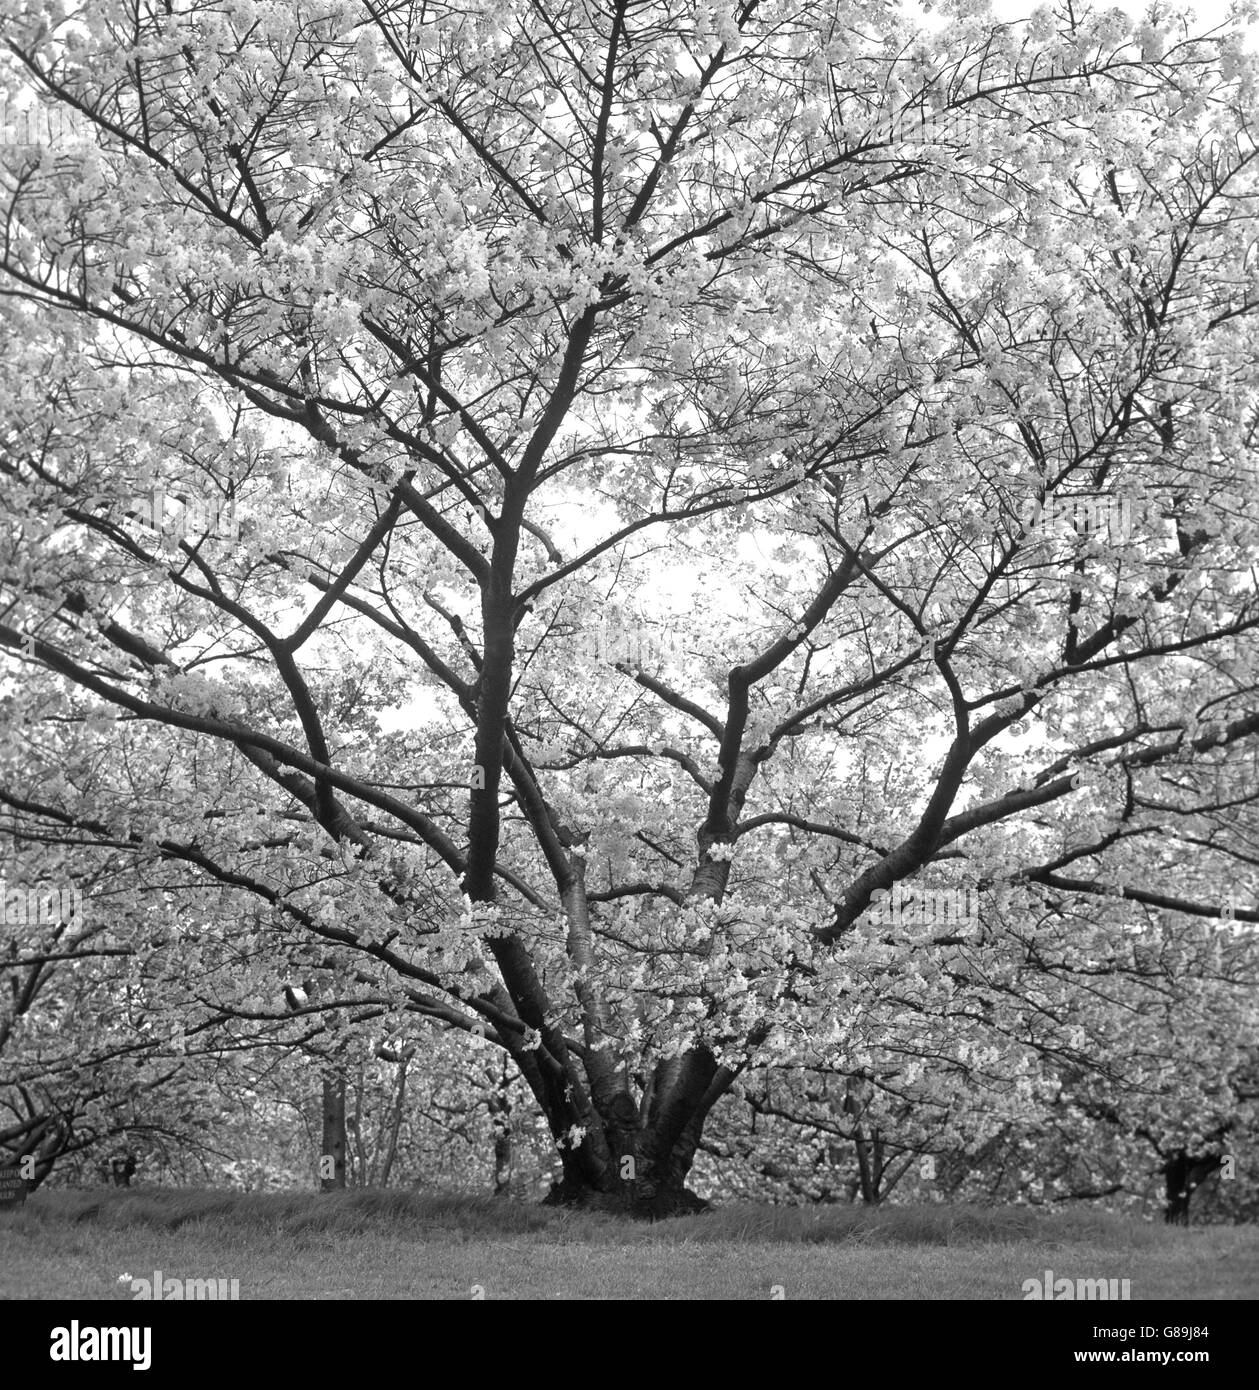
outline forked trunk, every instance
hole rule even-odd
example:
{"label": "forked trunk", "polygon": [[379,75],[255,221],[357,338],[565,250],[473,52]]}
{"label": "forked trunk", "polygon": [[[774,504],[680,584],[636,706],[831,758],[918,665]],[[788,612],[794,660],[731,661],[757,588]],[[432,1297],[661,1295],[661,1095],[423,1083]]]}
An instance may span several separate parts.
{"label": "forked trunk", "polygon": [[[706,1115],[720,1091],[712,1084],[719,1068],[707,1047],[694,1047],[678,1059],[659,1064],[652,1079],[644,1116],[625,1093],[617,1094],[607,1106],[601,1143],[588,1147],[584,1140],[577,1156],[587,1162],[566,1164],[563,1178],[554,1185],[545,1203],[589,1207],[643,1219],[657,1219],[706,1211],[710,1205],[686,1186]],[[608,1154],[602,1162],[590,1162],[596,1152]]]}

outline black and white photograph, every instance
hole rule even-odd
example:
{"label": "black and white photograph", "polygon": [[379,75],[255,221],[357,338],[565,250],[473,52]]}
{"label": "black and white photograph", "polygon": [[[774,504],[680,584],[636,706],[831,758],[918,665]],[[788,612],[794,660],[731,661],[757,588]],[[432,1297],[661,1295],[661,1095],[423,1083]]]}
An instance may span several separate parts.
{"label": "black and white photograph", "polygon": [[317,1375],[329,1301],[368,1337],[365,1304],[459,1302],[473,1338],[489,1301],[852,1303],[872,1327],[956,1328],[957,1302],[1061,1305],[970,1314],[972,1367],[1006,1327],[1028,1365],[1215,1363],[1259,1283],[1259,9],[1243,0],[379,0],[0,0],[0,1363],[20,1355],[44,1385],[73,1365],[186,1378],[213,1345],[255,1327]]}

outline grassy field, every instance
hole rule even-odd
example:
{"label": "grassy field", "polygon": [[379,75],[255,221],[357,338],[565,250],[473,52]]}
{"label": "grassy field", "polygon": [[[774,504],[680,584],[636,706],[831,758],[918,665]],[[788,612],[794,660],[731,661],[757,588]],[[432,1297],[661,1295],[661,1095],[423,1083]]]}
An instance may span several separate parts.
{"label": "grassy field", "polygon": [[502,1202],[389,1191],[265,1194],[144,1189],[36,1193],[24,1207],[0,1212],[0,1298],[131,1299],[131,1287],[119,1276],[238,1279],[240,1299],[802,1299],[1021,1299],[1024,1279],[1044,1277],[1128,1278],[1133,1299],[1250,1299],[1259,1296],[1259,1228],[1236,1227],[1181,1230],[1095,1213],[927,1206],[882,1209],[737,1207],[652,1225]]}

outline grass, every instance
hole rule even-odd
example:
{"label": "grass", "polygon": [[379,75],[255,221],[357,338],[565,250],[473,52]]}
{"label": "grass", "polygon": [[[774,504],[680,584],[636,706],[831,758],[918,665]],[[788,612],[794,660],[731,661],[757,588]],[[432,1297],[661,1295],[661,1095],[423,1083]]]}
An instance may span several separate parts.
{"label": "grass", "polygon": [[1023,1281],[1053,1269],[1055,1277],[1130,1278],[1132,1299],[1248,1299],[1259,1293],[1259,1229],[1252,1227],[1174,1229],[1092,1211],[1051,1213],[1025,1208],[986,1209],[945,1205],[883,1208],[732,1206],[704,1215],[651,1224],[626,1223],[609,1216],[482,1199],[392,1191],[256,1194],[201,1190],[41,1191],[22,1207],[0,1212],[0,1298],[131,1298],[119,1275],[238,1279],[241,1299],[430,1299],[478,1297],[547,1299],[767,1299],[773,1297],[827,1299],[1021,1299]]}

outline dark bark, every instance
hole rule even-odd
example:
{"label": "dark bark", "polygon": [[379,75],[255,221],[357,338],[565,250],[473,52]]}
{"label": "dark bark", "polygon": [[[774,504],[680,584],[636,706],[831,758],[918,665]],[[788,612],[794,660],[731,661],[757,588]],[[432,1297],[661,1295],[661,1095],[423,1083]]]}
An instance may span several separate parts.
{"label": "dark bark", "polygon": [[494,1133],[494,1183],[493,1196],[498,1197],[511,1196],[512,1165],[513,1161],[512,1140],[510,1130],[501,1128]]}
{"label": "dark bark", "polygon": [[134,1152],[128,1151],[112,1155],[109,1161],[109,1168],[113,1185],[129,1187],[131,1179],[137,1169],[137,1157]]}
{"label": "dark bark", "polygon": [[863,1120],[873,1098],[874,1088],[864,1071],[848,1078],[841,1110],[850,1117],[858,1165],[859,1187],[863,1203],[876,1206],[881,1201],[884,1170],[884,1141],[878,1129],[868,1132]]}
{"label": "dark bark", "polygon": [[[330,1070],[324,1073],[322,1091],[322,1137],[320,1175],[320,1188],[324,1191],[346,1188],[346,1086],[344,1073]],[[325,1177],[323,1160],[328,1157],[333,1159],[333,1173]]]}
{"label": "dark bark", "polygon": [[513,1151],[510,1116],[511,1110],[508,1089],[509,1077],[505,1061],[501,1073],[498,1077],[491,1074],[491,1087],[487,1103],[493,1132],[494,1168],[494,1181],[493,1194],[496,1198],[510,1196],[513,1160]]}
{"label": "dark bark", "polygon": [[384,1156],[379,1179],[379,1184],[383,1189],[388,1187],[397,1150],[401,1126],[404,1114],[406,1084],[410,1053],[401,1058],[398,1064],[397,1089],[387,1147]]}
{"label": "dark bark", "polygon": [[614,1098],[604,1119],[611,1154],[594,1181],[573,1181],[569,1172],[552,1187],[545,1204],[586,1207],[635,1218],[654,1220],[706,1211],[710,1205],[686,1186],[708,1110],[719,1091],[712,1086],[719,1068],[709,1048],[698,1047],[657,1067],[649,1085],[642,1116],[627,1092]]}
{"label": "dark bark", "polygon": [[881,1175],[878,1157],[874,1152],[871,1140],[862,1126],[857,1125],[854,1136],[858,1165],[860,1189],[863,1203],[867,1205],[877,1205],[880,1199],[879,1191]]}
{"label": "dark bark", "polygon": [[1222,1155],[1190,1155],[1184,1150],[1176,1150],[1166,1157],[1162,1169],[1165,1182],[1165,1200],[1164,1219],[1167,1224],[1190,1225],[1190,1205],[1193,1194],[1210,1175],[1223,1165]]}
{"label": "dark bark", "polygon": [[636,1219],[655,1220],[702,1213],[711,1209],[711,1204],[688,1188],[682,1182],[654,1185],[648,1190],[639,1189],[632,1183],[623,1183],[613,1190],[607,1191],[572,1185],[564,1179],[553,1185],[543,1204],[549,1206],[565,1206],[598,1211]]}

